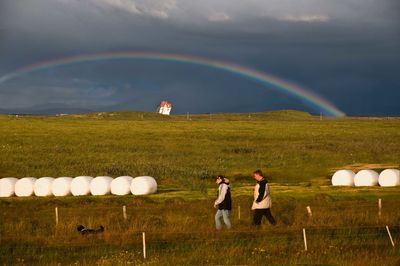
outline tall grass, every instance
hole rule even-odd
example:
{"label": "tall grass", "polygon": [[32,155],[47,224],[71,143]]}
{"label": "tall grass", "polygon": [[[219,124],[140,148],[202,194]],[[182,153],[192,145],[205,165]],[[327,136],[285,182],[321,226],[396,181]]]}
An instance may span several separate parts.
{"label": "tall grass", "polygon": [[[1,213],[1,222],[0,233],[1,237],[0,260],[6,264],[37,265],[75,264],[82,265],[120,265],[141,263],[171,265],[216,264],[245,264],[258,265],[267,263],[272,265],[307,263],[316,264],[365,265],[392,265],[399,261],[399,248],[392,249],[384,227],[388,223],[396,242],[400,241],[400,215],[398,211],[399,200],[384,199],[384,209],[381,217],[378,217],[376,202],[366,199],[349,200],[327,195],[319,195],[304,199],[292,193],[292,198],[285,192],[277,192],[272,210],[279,224],[274,228],[265,222],[259,231],[251,226],[250,196],[241,196],[234,193],[234,207],[231,214],[233,229],[229,231],[215,232],[213,218],[215,211],[212,207],[212,198],[205,196],[201,199],[184,199],[177,197],[169,198],[162,195],[147,197],[69,197],[61,199],[48,198],[10,199],[0,201]],[[83,237],[75,230],[78,223],[91,227],[105,226],[106,230],[103,234]],[[142,260],[141,231],[146,231],[148,260]],[[305,252],[303,247],[302,228],[306,228],[307,232],[309,251]],[[60,223],[55,226],[54,207],[59,207]],[[127,205],[128,219],[124,220],[122,214],[122,205]],[[313,218],[307,217],[306,205],[312,206]],[[241,220],[237,219],[237,205],[241,205]]]}

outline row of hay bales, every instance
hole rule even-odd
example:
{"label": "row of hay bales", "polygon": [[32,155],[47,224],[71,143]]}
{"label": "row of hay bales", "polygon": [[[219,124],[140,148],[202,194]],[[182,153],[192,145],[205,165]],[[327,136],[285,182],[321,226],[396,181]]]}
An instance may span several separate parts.
{"label": "row of hay bales", "polygon": [[79,176],[74,178],[70,177],[60,177],[56,178],[50,177],[44,177],[38,178],[30,177],[26,177],[19,179],[11,177],[0,178],[0,197],[10,197],[14,195],[21,197],[26,197],[35,195],[40,197],[53,196],[66,196],[71,195],[75,196],[90,195],[105,195],[109,194],[118,195],[127,195],[131,193],[134,195],[145,195],[155,193],[157,192],[157,182],[153,177],[147,176],[140,176],[134,178],[130,176],[121,176],[114,179],[114,178],[107,176],[99,176],[94,178],[90,176]]}
{"label": "row of hay bales", "polygon": [[350,170],[340,170],[336,172],[332,177],[332,185],[335,186],[377,186],[378,184],[382,187],[389,187],[400,186],[400,171],[397,169],[386,169],[379,174],[373,170],[361,170],[356,174]]}

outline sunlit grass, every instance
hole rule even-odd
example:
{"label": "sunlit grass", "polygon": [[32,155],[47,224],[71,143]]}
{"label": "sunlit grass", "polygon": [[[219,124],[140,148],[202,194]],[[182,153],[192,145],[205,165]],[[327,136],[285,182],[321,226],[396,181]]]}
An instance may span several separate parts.
{"label": "sunlit grass", "polygon": [[[335,169],[346,168],[350,169],[398,167],[400,155],[400,119],[320,119],[303,113],[287,111],[256,114],[219,114],[191,116],[189,121],[185,116],[162,117],[156,114],[120,112],[59,117],[28,117],[0,116],[0,176],[45,176],[112,175],[150,175],[157,178],[159,189],[157,194],[139,197],[129,196],[18,198],[0,199],[0,264],[10,265],[161,265],[226,264],[257,265],[320,264],[343,265],[396,265],[399,261],[399,249],[391,246],[383,226],[389,225],[397,244],[400,238],[400,188],[344,188],[330,186],[330,176]],[[267,224],[259,231],[251,227],[251,207],[254,182],[251,177],[252,171],[259,168],[264,169],[270,182],[273,204],[272,211],[278,221],[276,228]],[[233,206],[232,215],[233,231],[215,232],[213,201],[216,195],[214,177],[218,174],[226,174],[232,183]],[[100,236],[81,237],[75,229],[79,223],[93,228],[103,224],[107,230]],[[142,260],[141,234],[145,230],[147,237],[148,259]],[[308,231],[309,251],[304,251],[302,234],[303,227]],[[378,216],[377,198],[383,199],[382,215]],[[56,226],[54,207],[58,207],[60,223]],[[125,204],[127,211],[127,220],[123,219],[122,208]],[[306,206],[311,206],[313,217],[307,215]]]}

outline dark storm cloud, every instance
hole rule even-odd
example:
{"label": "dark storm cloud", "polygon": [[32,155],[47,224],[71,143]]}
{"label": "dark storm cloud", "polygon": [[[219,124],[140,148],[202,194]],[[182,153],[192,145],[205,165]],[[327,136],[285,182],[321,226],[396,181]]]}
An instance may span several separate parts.
{"label": "dark storm cloud", "polygon": [[[351,0],[347,2],[302,0],[295,4],[290,1],[248,1],[246,5],[241,1],[184,1],[162,0],[145,1],[117,0],[90,0],[86,1],[68,0],[34,0],[30,1],[6,1],[0,10],[2,37],[0,47],[0,75],[26,64],[75,54],[122,50],[145,50],[199,55],[246,65],[297,83],[327,98],[346,113],[358,115],[400,115],[400,105],[396,99],[399,95],[400,82],[398,76],[400,44],[398,14],[396,1]],[[285,108],[298,108],[314,112],[302,102],[248,80],[224,73],[199,67],[174,64],[141,62],[104,62],[63,67],[22,77],[0,85],[0,106],[31,106],[47,104],[65,104],[99,110],[112,109],[129,109],[152,110],[157,101],[166,98],[174,102],[178,112],[257,111]]]}

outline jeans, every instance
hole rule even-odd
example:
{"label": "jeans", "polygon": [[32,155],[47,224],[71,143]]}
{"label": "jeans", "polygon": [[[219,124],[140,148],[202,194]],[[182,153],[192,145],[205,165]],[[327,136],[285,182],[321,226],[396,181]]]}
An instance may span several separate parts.
{"label": "jeans", "polygon": [[270,208],[266,208],[268,209],[255,209],[254,212],[253,221],[253,225],[259,226],[260,224],[261,226],[261,221],[263,216],[265,216],[268,220],[271,225],[275,225],[276,223],[275,219],[274,218],[271,213]]}
{"label": "jeans", "polygon": [[231,227],[231,223],[229,218],[230,212],[229,210],[219,210],[216,212],[215,219],[216,229],[219,230],[222,228],[221,219],[222,216],[224,221],[224,222],[227,228],[230,229]]}

